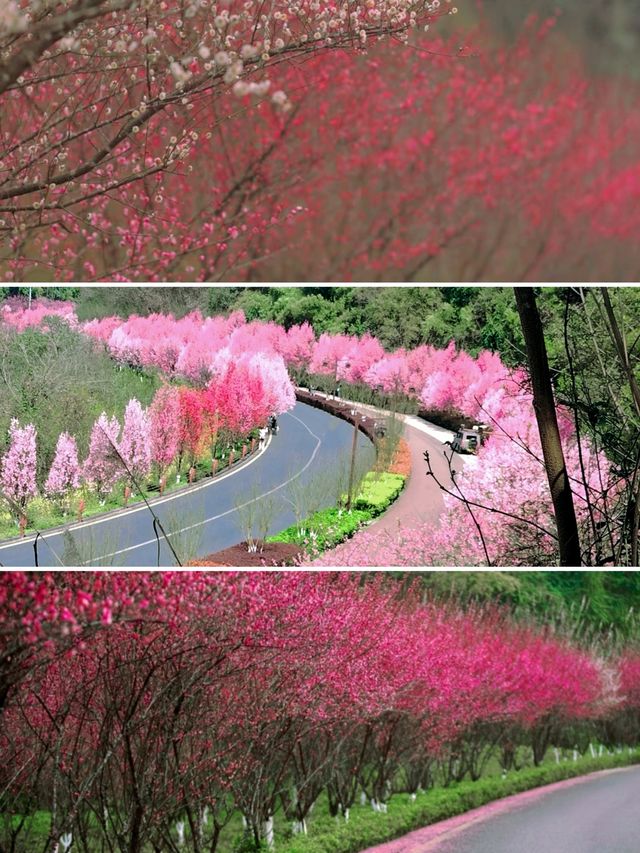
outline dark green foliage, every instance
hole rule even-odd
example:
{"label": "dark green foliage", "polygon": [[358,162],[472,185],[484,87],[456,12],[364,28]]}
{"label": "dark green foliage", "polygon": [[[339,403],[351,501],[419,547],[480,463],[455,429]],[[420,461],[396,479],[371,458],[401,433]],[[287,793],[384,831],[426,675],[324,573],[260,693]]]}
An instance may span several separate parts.
{"label": "dark green foliage", "polygon": [[[76,303],[76,312],[81,321],[113,315],[127,317],[133,314],[146,315],[153,313],[171,313],[175,316],[180,317],[196,309],[206,313],[208,309],[209,294],[225,289],[211,289],[199,287],[108,287],[81,287]],[[224,301],[210,313],[224,313],[227,305]]]}
{"label": "dark green foliage", "polygon": [[69,286],[31,286],[5,286],[0,288],[0,300],[12,296],[32,297],[34,299],[43,297],[52,300],[60,300],[65,301],[78,299],[82,288]]}
{"label": "dark green foliage", "polygon": [[464,602],[489,603],[505,605],[519,614],[532,615],[546,623],[561,623],[579,636],[586,638],[598,634],[614,632],[620,639],[638,634],[638,613],[640,609],[640,572],[572,571],[478,572],[450,573],[422,572],[422,583],[437,596],[451,597]]}
{"label": "dark green foliage", "polygon": [[511,288],[439,287],[346,287],[250,287],[216,288],[209,291],[209,311],[213,314],[242,309],[249,320],[275,321],[287,328],[305,322],[311,323],[317,334],[324,332],[358,334],[369,333],[377,337],[388,350],[402,347],[411,348],[425,343],[444,348],[452,339],[473,354],[483,349],[499,350],[510,364],[522,361],[522,340]]}

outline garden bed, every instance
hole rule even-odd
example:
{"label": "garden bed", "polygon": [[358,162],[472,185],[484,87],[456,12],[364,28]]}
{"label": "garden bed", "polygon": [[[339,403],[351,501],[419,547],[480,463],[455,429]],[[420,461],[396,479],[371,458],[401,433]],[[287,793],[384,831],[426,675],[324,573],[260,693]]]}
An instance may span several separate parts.
{"label": "garden bed", "polygon": [[293,543],[268,541],[264,543],[262,550],[250,552],[246,542],[239,543],[230,547],[208,555],[198,560],[190,562],[189,566],[200,567],[210,566],[231,567],[256,567],[287,566],[294,565],[300,562],[304,555],[301,547]]}

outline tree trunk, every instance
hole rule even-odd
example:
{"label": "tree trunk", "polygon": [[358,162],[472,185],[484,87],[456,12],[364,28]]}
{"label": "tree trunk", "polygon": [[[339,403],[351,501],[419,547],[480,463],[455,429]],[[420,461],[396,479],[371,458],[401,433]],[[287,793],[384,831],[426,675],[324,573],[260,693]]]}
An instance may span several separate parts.
{"label": "tree trunk", "polygon": [[550,373],[542,326],[533,287],[515,287],[514,292],[526,346],[527,358],[533,391],[534,407],[552,499],[557,528],[561,566],[579,566],[581,562],[580,544],[574,505],[559,432]]}

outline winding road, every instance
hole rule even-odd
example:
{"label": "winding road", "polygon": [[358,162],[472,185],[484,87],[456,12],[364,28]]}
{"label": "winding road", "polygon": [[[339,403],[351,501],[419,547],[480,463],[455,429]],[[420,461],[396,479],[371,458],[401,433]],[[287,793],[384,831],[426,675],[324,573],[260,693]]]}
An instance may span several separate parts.
{"label": "winding road", "polygon": [[616,770],[604,771],[547,786],[500,800],[464,814],[419,830],[394,841],[369,849],[364,853],[638,853],[640,849],[640,767],[635,766]]}
{"label": "winding road", "polygon": [[[192,559],[232,546],[246,538],[243,521],[251,507],[257,513],[266,511],[270,518],[269,533],[275,533],[296,522],[291,500],[295,500],[295,491],[318,482],[318,489],[326,489],[326,478],[339,467],[345,469],[351,454],[353,426],[323,411],[298,402],[292,411],[281,416],[279,431],[266,448],[229,472],[151,501],[176,550],[183,558]],[[164,567],[176,565],[167,543],[161,540],[159,553],[151,515],[143,504],[44,532],[38,543],[38,565],[44,567],[83,566]],[[433,452],[440,475],[447,479],[442,451],[445,433],[426,434],[407,424],[407,435],[412,449],[414,472],[407,488],[393,507],[376,525],[393,527],[401,517],[407,522],[418,517],[435,522],[442,507],[442,495],[434,482],[420,475],[425,466],[421,454],[426,448]],[[34,537],[0,543],[0,564],[7,567],[35,566]],[[368,437],[359,433],[358,460],[370,468],[374,460],[374,449]]]}
{"label": "winding road", "polygon": [[[189,557],[211,553],[233,545],[245,538],[242,517],[248,507],[271,503],[269,533],[275,533],[295,522],[295,516],[289,500],[294,482],[307,483],[325,472],[348,463],[353,433],[351,425],[320,410],[299,403],[279,419],[280,428],[265,450],[228,473],[154,500],[152,504],[178,552],[187,553]],[[40,566],[173,566],[175,562],[165,542],[161,542],[159,562],[152,518],[143,504],[68,526],[67,532],[58,528],[43,534],[38,547]],[[7,567],[34,566],[33,535],[24,539],[0,544],[0,563]],[[372,464],[375,452],[371,443],[361,432],[359,436],[358,456]]]}

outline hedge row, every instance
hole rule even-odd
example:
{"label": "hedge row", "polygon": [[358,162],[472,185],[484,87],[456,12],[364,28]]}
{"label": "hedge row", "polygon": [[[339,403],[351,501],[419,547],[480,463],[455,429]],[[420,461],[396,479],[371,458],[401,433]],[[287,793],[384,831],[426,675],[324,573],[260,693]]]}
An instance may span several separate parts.
{"label": "hedge row", "polygon": [[267,542],[284,542],[304,546],[310,551],[319,553],[336,546],[351,536],[361,527],[372,519],[373,515],[370,510],[360,509],[345,510],[334,507],[316,512],[308,518],[298,524],[293,525],[277,534],[267,538]]}
{"label": "hedge row", "polygon": [[306,519],[266,539],[269,543],[289,543],[305,547],[308,552],[315,555],[335,547],[355,533],[363,526],[385,511],[392,502],[398,497],[404,486],[406,478],[400,475],[370,472],[364,478],[359,492],[350,510],[336,507],[318,511]]}

